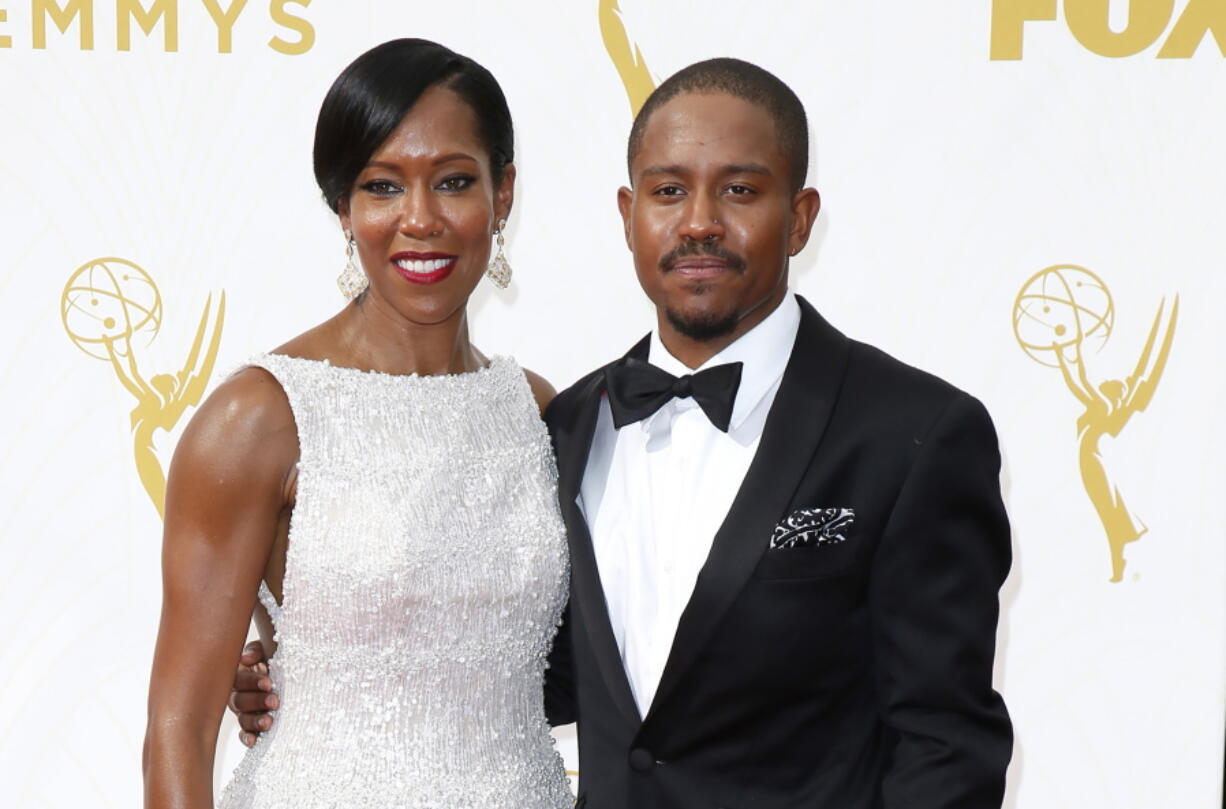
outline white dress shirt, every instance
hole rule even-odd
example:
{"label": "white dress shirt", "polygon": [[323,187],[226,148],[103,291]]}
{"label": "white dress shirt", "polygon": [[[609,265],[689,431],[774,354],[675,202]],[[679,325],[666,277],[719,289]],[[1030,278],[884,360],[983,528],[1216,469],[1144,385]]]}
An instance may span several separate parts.
{"label": "white dress shirt", "polygon": [[615,429],[607,399],[602,401],[578,500],[589,527],[613,631],[640,715],[646,715],[654,697],[681,617],[713,542],[755,454],[768,413],[776,395],[799,328],[801,309],[791,293],[766,319],[694,371],[669,354],[654,331],[651,336],[648,361],[676,377],[737,360],[744,364],[727,434],[718,430],[692,398],[673,399],[648,419]]}

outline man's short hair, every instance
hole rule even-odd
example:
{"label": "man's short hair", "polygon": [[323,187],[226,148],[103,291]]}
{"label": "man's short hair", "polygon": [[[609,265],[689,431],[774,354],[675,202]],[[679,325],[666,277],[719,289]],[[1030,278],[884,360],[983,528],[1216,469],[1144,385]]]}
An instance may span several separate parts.
{"label": "man's short hair", "polygon": [[779,78],[762,68],[748,62],[733,58],[715,58],[696,63],[682,69],[661,83],[649,96],[635,118],[628,141],[627,160],[633,182],[632,163],[641,147],[646,124],[656,109],[681,94],[690,92],[704,94],[725,93],[761,107],[772,117],[776,127],[779,148],[789,166],[789,179],[794,191],[803,187],[807,175],[808,161],[808,127],[804,107],[794,92]]}

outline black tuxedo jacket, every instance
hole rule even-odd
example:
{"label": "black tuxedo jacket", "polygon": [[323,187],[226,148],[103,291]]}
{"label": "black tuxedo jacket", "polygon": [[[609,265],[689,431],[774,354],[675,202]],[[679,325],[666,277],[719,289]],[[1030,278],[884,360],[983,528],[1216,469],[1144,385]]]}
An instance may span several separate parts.
{"label": "black tuxedo jacket", "polygon": [[[603,368],[558,395],[546,413],[559,462],[559,496],[570,539],[572,587],[568,616],[555,644],[547,685],[547,709],[554,724],[578,720],[581,807],[585,809],[784,809],[986,809],[1000,806],[1012,743],[1010,719],[991,684],[998,609],[997,595],[1011,559],[1009,529],[999,490],[999,454],[992,422],[977,399],[837,332],[802,298],[799,334],[753,461],[714,542],[679,625],[654,701],[645,717],[638,714],[611,627],[589,532],[576,501],[604,388]],[[799,509],[853,508],[855,519],[844,542],[771,550],[774,526]],[[645,339],[630,354],[645,357]]]}

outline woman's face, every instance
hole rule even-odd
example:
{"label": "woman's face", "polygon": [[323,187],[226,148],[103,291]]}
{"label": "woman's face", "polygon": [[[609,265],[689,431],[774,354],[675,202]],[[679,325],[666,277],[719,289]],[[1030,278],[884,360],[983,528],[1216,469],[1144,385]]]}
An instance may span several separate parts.
{"label": "woman's face", "polygon": [[463,315],[465,304],[489,263],[492,231],[509,214],[513,198],[514,166],[507,166],[497,189],[492,180],[489,154],[477,134],[477,119],[471,108],[460,96],[445,87],[435,86],[423,93],[390,136],[374,151],[347,198],[339,205],[342,225],[353,233],[359,256],[370,282],[368,294],[377,305],[387,305],[408,321],[423,325],[438,324]]}

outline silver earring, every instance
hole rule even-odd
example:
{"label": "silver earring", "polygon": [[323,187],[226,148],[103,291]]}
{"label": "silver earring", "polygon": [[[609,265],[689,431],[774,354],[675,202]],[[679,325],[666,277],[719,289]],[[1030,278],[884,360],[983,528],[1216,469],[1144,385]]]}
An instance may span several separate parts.
{"label": "silver earring", "polygon": [[346,255],[347,259],[346,266],[337,279],[337,284],[341,293],[347,300],[351,300],[364,291],[368,285],[368,279],[363,271],[357,267],[354,259],[356,244],[352,231],[345,230],[344,234],[347,240]]}
{"label": "silver earring", "polygon": [[486,274],[497,287],[504,289],[511,283],[512,269],[504,254],[504,247],[505,241],[503,233],[506,223],[505,219],[499,221],[497,228],[494,233],[498,249],[495,258],[491,261],[486,270]]}

